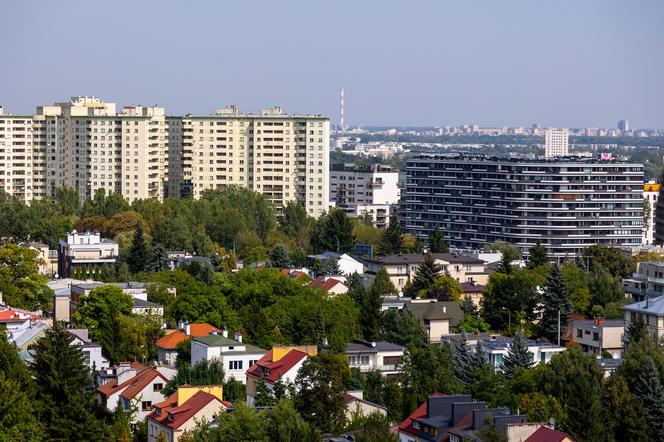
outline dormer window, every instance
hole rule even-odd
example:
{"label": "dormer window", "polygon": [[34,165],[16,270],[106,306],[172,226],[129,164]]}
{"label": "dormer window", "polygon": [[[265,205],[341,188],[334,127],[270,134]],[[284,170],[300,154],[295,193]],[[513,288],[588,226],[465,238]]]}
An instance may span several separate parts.
{"label": "dormer window", "polygon": [[169,412],[168,416],[167,418],[169,422],[173,422],[173,414]]}
{"label": "dormer window", "polygon": [[161,415],[161,409],[156,407],[154,409],[155,414],[159,416]]}
{"label": "dormer window", "polygon": [[413,421],[412,424],[415,429],[420,429],[421,427],[420,423],[417,421]]}
{"label": "dormer window", "polygon": [[270,369],[266,367],[263,367],[263,375],[268,376],[270,375]]}

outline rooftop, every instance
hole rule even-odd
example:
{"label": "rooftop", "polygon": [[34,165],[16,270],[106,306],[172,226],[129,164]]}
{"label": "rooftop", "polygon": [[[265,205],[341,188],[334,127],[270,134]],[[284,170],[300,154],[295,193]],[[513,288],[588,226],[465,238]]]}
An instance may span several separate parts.
{"label": "rooftop", "polygon": [[148,419],[155,421],[172,430],[176,430],[189,420],[194,417],[206,406],[211,402],[215,401],[219,403],[220,408],[229,408],[233,404],[221,400],[212,394],[203,391],[199,391],[181,405],[177,406],[179,393],[175,392],[164,401],[153,406],[155,411],[148,415]]}
{"label": "rooftop", "polygon": [[[406,264],[420,264],[424,259],[425,254],[417,254],[413,253],[411,254],[406,254],[388,255],[386,256],[368,259],[369,262],[373,262],[385,265]],[[445,261],[450,263],[469,264],[485,264],[485,261],[471,256],[452,253],[432,253],[432,257],[437,260]]]}
{"label": "rooftop", "polygon": [[[482,345],[490,349],[494,349],[498,350],[508,348],[511,344],[513,342],[513,338],[501,336],[495,338],[485,339],[481,341]],[[529,347],[556,348],[561,349],[557,345],[547,342],[536,340],[527,339],[525,344]]]}
{"label": "rooftop", "polygon": [[[273,350],[270,350],[251,367],[247,370],[247,374],[260,378],[272,383],[276,382],[278,378],[285,374],[301,361],[309,356],[308,354],[297,349],[293,349],[280,359],[274,362],[272,360]],[[268,369],[267,375],[263,369]]]}
{"label": "rooftop", "polygon": [[409,300],[404,303],[404,309],[411,313],[415,317],[419,320],[439,320],[450,319],[450,326],[457,326],[463,319],[463,314],[457,302],[452,301],[444,302],[440,302],[433,300]]}
{"label": "rooftop", "polygon": [[622,308],[627,311],[658,316],[664,316],[664,295],[658,297],[652,298],[639,302],[623,306]]}
{"label": "rooftop", "polygon": [[208,336],[212,332],[220,333],[222,331],[211,325],[206,323],[200,324],[189,324],[189,335],[186,334],[184,330],[177,330],[162,337],[155,341],[156,346],[163,349],[175,349],[179,343],[183,342],[190,338],[194,338]]}
{"label": "rooftop", "polygon": [[538,158],[525,158],[501,156],[496,156],[480,154],[458,153],[442,153],[440,154],[423,154],[412,158],[407,161],[429,161],[433,160],[464,161],[469,162],[473,161],[482,162],[507,163],[517,163],[550,164],[563,163],[567,165],[572,163],[583,164],[595,164],[600,165],[617,164],[642,167],[642,164],[631,162],[625,162],[615,159],[605,160],[589,157],[579,157],[573,156],[549,158],[540,157]]}
{"label": "rooftop", "polygon": [[353,342],[347,344],[345,351],[347,353],[362,353],[388,351],[404,351],[404,347],[399,345],[384,341],[371,342],[358,340],[354,340]]}

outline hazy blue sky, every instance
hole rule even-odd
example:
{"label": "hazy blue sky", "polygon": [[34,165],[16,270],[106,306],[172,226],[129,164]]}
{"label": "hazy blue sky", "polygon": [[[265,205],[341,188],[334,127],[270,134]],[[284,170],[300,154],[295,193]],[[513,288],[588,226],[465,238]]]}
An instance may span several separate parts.
{"label": "hazy blue sky", "polygon": [[618,119],[627,118],[637,127],[664,127],[664,0],[544,0],[374,1],[288,1],[30,1],[6,1],[0,12],[0,102],[8,112],[32,112],[36,106],[78,95],[99,95],[105,100],[124,104],[161,104],[170,112],[206,114],[230,102],[249,112],[279,103],[287,112],[325,113],[337,122],[339,86],[346,86],[346,121],[352,125],[456,125],[466,123],[515,126],[538,122],[544,125],[578,127],[614,127]]}

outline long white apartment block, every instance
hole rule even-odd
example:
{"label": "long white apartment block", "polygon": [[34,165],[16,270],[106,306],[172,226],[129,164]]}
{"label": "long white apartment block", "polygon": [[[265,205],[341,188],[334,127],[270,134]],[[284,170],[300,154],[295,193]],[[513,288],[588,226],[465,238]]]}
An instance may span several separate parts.
{"label": "long white apartment block", "polygon": [[76,188],[82,198],[92,198],[100,188],[108,193],[120,193],[129,201],[151,198],[161,200],[166,197],[200,197],[206,189],[219,189],[229,185],[240,185],[264,194],[278,210],[292,200],[301,203],[311,216],[318,216],[329,207],[329,119],[320,115],[288,115],[277,107],[265,110],[259,114],[240,113],[235,106],[224,108],[209,116],[166,116],[165,108],[156,106],[126,106],[118,112],[114,103],[106,103],[95,97],[74,97],[70,101],[37,107],[36,115],[10,115],[0,109],[0,189],[25,201],[54,196],[58,188],[66,186]]}

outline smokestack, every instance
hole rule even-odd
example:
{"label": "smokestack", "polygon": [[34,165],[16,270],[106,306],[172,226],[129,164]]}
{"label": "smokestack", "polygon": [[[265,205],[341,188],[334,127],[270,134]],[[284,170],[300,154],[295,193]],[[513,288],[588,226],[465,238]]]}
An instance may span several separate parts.
{"label": "smokestack", "polygon": [[345,91],[344,86],[341,87],[340,96],[340,115],[339,126],[339,130],[343,131],[345,130],[344,111],[344,99]]}

